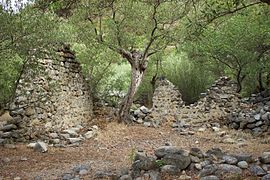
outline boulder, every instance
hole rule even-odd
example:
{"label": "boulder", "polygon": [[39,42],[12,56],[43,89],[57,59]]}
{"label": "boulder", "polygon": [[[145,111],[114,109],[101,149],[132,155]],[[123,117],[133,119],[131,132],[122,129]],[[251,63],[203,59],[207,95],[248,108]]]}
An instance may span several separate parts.
{"label": "boulder", "polygon": [[259,157],[260,162],[266,164],[270,163],[270,152],[265,152],[262,154],[263,155]]}
{"label": "boulder", "polygon": [[187,152],[186,151],[181,149],[181,148],[174,146],[164,146],[160,147],[154,150],[156,151],[154,152],[156,157],[159,158],[163,158],[165,155],[170,154],[187,154]]}
{"label": "boulder", "polygon": [[260,176],[266,175],[266,172],[259,166],[254,164],[250,166],[249,170],[253,175]]}

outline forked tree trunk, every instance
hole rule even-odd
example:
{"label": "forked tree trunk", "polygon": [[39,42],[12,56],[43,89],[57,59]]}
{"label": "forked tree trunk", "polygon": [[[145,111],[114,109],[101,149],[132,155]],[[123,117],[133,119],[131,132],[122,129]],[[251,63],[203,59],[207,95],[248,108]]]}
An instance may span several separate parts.
{"label": "forked tree trunk", "polygon": [[144,76],[144,74],[146,67],[145,65],[141,65],[139,59],[133,59],[131,65],[132,70],[131,73],[131,81],[128,92],[123,100],[120,105],[120,108],[118,114],[119,121],[129,123],[131,123],[130,115],[130,111],[133,101],[136,91],[137,93],[138,88],[142,81]]}

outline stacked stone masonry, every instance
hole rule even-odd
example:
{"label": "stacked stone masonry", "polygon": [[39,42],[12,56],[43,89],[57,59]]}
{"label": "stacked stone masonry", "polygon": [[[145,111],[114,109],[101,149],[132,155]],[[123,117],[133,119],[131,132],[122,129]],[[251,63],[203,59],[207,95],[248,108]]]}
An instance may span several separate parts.
{"label": "stacked stone masonry", "polygon": [[10,113],[13,117],[13,119],[7,122],[2,128],[2,138],[6,138],[10,140],[15,139],[22,141],[33,139],[39,139],[51,132],[58,132],[64,129],[84,124],[91,118],[92,112],[92,101],[88,87],[82,75],[80,64],[76,61],[73,53],[68,49],[62,49],[59,53],[61,57],[54,60],[49,58],[40,59],[36,64],[36,67],[33,71],[34,62],[30,62],[22,75],[16,90],[14,101],[10,105]]}
{"label": "stacked stone masonry", "polygon": [[228,119],[228,124],[231,128],[244,130],[246,132],[252,133],[253,135],[258,136],[265,134],[269,134],[270,132],[270,100],[269,102],[270,96],[270,90],[267,90],[263,92],[258,94],[253,94],[251,98],[243,100],[242,106],[241,107],[239,111],[231,114],[230,115]]}
{"label": "stacked stone masonry", "polygon": [[181,94],[173,84],[167,80],[162,78],[156,81],[156,88],[153,95],[153,105],[150,113],[148,116],[148,118],[161,123],[164,122],[173,121],[171,120],[176,120],[177,115],[180,110],[180,109],[184,104],[183,100],[182,102]]}

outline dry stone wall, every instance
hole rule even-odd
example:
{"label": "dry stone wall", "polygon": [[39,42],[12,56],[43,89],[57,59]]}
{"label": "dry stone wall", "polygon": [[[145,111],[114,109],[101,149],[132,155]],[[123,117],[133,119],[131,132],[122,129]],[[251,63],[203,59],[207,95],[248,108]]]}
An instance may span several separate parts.
{"label": "dry stone wall", "polygon": [[16,90],[14,101],[10,105],[10,112],[13,117],[2,129],[5,135],[4,138],[21,140],[22,141],[30,139],[37,139],[51,132],[58,132],[67,128],[82,125],[91,119],[92,111],[92,102],[89,90],[81,72],[80,64],[76,61],[73,53],[67,48],[62,48],[59,53],[61,57],[55,60],[49,58],[39,59],[34,71],[33,69],[33,62],[29,63],[25,71],[22,75]]}
{"label": "dry stone wall", "polygon": [[242,106],[241,107],[240,111],[231,114],[228,119],[228,125],[232,128],[237,129],[241,129],[247,132],[251,133],[256,136],[259,136],[265,134],[270,134],[270,100],[269,102],[270,96],[270,90],[267,90],[263,92],[255,95],[254,93],[250,99],[242,101],[244,102]]}

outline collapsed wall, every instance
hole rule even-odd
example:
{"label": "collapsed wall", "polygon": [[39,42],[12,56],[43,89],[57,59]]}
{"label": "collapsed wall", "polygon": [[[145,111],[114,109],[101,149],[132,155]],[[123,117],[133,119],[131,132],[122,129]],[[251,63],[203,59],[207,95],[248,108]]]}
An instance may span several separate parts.
{"label": "collapsed wall", "polygon": [[180,109],[184,104],[184,103],[181,98],[181,94],[180,93],[174,85],[166,79],[164,78],[159,78],[156,82],[156,87],[153,96],[153,100],[152,98],[153,103],[152,107],[150,110],[146,108],[143,106],[133,112],[133,117],[135,122],[141,123],[146,122],[146,124],[151,122],[154,126],[163,123],[175,121],[177,120],[177,116]]}
{"label": "collapsed wall", "polygon": [[229,116],[228,120],[228,124],[231,128],[244,130],[246,132],[252,133],[253,135],[258,136],[262,135],[266,133],[270,134],[270,89],[269,89],[257,94],[253,94],[252,97],[247,100],[243,100],[243,104],[241,108],[237,113],[233,113]]}
{"label": "collapsed wall", "polygon": [[[92,102],[89,90],[81,72],[80,64],[75,59],[75,55],[66,47],[59,51],[60,58],[55,59],[47,58],[36,60],[34,65],[34,61],[29,61],[19,81],[15,94],[14,100],[10,105],[10,113],[13,117],[2,129],[2,138],[13,139],[21,141],[40,138],[50,132],[58,132],[69,127],[73,127],[77,125],[81,125],[85,123],[91,118],[92,112]],[[34,69],[33,66],[37,66]]]}

